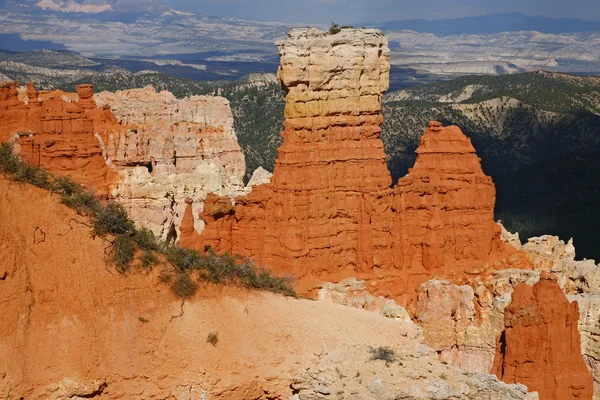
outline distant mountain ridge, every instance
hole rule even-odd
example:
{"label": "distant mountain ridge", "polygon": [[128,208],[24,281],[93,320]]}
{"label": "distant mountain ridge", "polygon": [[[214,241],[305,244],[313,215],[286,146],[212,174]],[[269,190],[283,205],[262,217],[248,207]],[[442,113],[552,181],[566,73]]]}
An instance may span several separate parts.
{"label": "distant mountain ridge", "polygon": [[421,33],[429,33],[439,36],[445,36],[467,34],[475,34],[479,35],[494,34],[504,32],[533,31],[550,34],[600,31],[600,21],[591,21],[573,18],[553,18],[538,16],[529,16],[519,13],[500,13],[486,15],[451,19],[431,20],[420,19],[400,21],[390,21],[374,25],[384,31],[408,30]]}
{"label": "distant mountain ridge", "polygon": [[3,6],[6,10],[16,12],[24,12],[53,11],[63,13],[97,14],[104,13],[157,13],[167,11],[171,9],[158,0],[22,0],[18,1],[14,0],[5,0],[0,2],[0,6]]}

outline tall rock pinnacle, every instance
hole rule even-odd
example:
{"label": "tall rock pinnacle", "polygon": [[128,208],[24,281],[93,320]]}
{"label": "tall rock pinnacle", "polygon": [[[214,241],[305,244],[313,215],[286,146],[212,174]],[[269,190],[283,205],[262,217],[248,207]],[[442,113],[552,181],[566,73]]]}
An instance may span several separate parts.
{"label": "tall rock pinnacle", "polygon": [[223,207],[232,200],[213,197],[208,199],[201,217],[206,224],[199,240],[196,236],[182,237],[182,244],[202,248],[210,247],[221,252],[231,252],[254,259],[261,264],[299,278],[301,291],[319,280],[334,280],[349,276],[378,281],[376,291],[398,298],[416,298],[416,287],[433,275],[458,275],[476,266],[482,271],[488,261],[501,259],[515,252],[499,241],[499,230],[493,220],[495,190],[491,179],[484,174],[471,143],[456,126],[444,128],[437,122],[431,124],[421,143],[415,168],[392,189],[381,138],[381,99],[389,84],[389,50],[386,39],[378,30],[344,30],[334,35],[315,29],[291,30],[288,39],[278,43],[281,60],[278,77],[287,94],[283,138],[271,183],[256,187],[248,196],[235,199],[235,206]]}

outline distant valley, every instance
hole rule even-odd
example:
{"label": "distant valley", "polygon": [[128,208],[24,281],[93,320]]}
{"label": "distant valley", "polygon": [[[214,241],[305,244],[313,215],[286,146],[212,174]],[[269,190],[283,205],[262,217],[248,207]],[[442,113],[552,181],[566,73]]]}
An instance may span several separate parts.
{"label": "distant valley", "polygon": [[[105,59],[102,63],[133,69],[155,69],[154,64],[158,59],[164,72],[176,74],[188,66],[188,77],[195,79],[218,79],[214,75],[231,76],[232,80],[250,72],[275,72],[278,58],[274,41],[285,38],[290,28],[309,25],[321,28],[328,27],[308,21],[293,24],[270,21],[255,21],[233,18],[222,18],[174,10],[157,1],[145,2],[143,9],[135,0],[83,1],[66,0],[22,1],[0,0],[0,49],[14,51],[47,49],[76,51],[88,57]],[[516,73],[539,69],[587,74],[600,72],[600,23],[592,21],[527,17],[521,14],[494,14],[477,17],[431,21],[396,21],[363,25],[382,29],[388,38],[391,51],[393,88],[401,88],[413,84],[472,74],[491,75]]]}

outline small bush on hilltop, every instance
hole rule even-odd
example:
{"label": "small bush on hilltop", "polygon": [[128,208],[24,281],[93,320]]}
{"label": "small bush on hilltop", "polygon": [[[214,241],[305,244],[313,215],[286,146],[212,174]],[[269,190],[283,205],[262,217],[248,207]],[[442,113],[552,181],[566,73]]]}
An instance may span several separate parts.
{"label": "small bush on hilltop", "polygon": [[340,25],[332,21],[330,28],[329,28],[328,32],[330,35],[334,35],[340,32],[344,29],[353,29],[353,26],[349,25],[338,26]]}
{"label": "small bush on hilltop", "polygon": [[276,277],[269,271],[230,254],[219,255],[210,250],[205,254],[198,251],[169,244],[155,236],[153,232],[146,228],[137,229],[121,204],[112,201],[102,205],[101,201],[94,196],[94,192],[65,177],[56,177],[41,168],[29,165],[15,156],[11,145],[3,142],[0,146],[0,172],[4,173],[9,179],[30,184],[59,194],[63,204],[73,209],[79,214],[91,218],[92,236],[102,238],[111,243],[108,252],[118,271],[122,273],[127,271],[137,257],[140,267],[149,268],[161,262],[161,255],[176,269],[174,273],[162,271],[159,278],[165,283],[169,283],[174,293],[182,298],[188,298],[196,293],[197,285],[192,278],[192,273],[204,281],[217,284],[235,284],[245,288],[270,291],[288,296],[296,296],[291,279]]}

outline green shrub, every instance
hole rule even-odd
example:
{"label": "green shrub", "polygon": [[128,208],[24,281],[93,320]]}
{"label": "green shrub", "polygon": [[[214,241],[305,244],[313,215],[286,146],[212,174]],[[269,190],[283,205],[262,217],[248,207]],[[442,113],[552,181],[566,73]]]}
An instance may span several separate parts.
{"label": "green shrub", "polygon": [[117,268],[120,272],[125,272],[129,267],[135,256],[136,247],[134,241],[129,235],[125,234],[121,234],[114,237],[112,244],[112,257],[115,264]]}
{"label": "green shrub", "polygon": [[197,290],[197,285],[187,273],[180,273],[176,275],[171,284],[171,288],[174,293],[181,298],[188,298],[194,296]]}
{"label": "green shrub", "polygon": [[338,24],[332,21],[331,25],[328,31],[328,32],[330,35],[334,35],[342,31]]}
{"label": "green shrub", "polygon": [[19,182],[28,183],[40,188],[47,189],[51,189],[51,186],[48,172],[38,167],[31,165],[27,163],[20,163],[17,167],[13,175],[13,179]]}
{"label": "green shrub", "polygon": [[16,171],[18,166],[19,160],[14,154],[12,145],[3,142],[0,146],[0,171],[6,174],[14,174]]}
{"label": "green shrub", "polygon": [[151,230],[146,228],[142,228],[135,231],[134,235],[134,239],[137,244],[141,249],[151,251],[161,251],[162,249],[161,243],[159,241]]}
{"label": "green shrub", "polygon": [[93,236],[104,236],[108,234],[113,235],[134,234],[135,228],[133,223],[129,218],[125,209],[118,203],[111,201],[97,214],[95,224],[94,222]]}
{"label": "green shrub", "polygon": [[139,258],[141,266],[145,268],[150,268],[159,263],[159,259],[155,252],[150,250],[144,250],[142,254]]}
{"label": "green shrub", "polygon": [[197,269],[200,263],[202,256],[198,251],[180,247],[176,246],[171,246],[167,248],[165,253],[169,262],[177,269],[181,272],[186,271]]}
{"label": "green shrub", "polygon": [[71,192],[70,195],[65,193],[61,195],[61,202],[81,215],[94,216],[98,215],[102,209],[101,203],[95,196],[92,190],[86,190],[82,188],[81,191]]}

